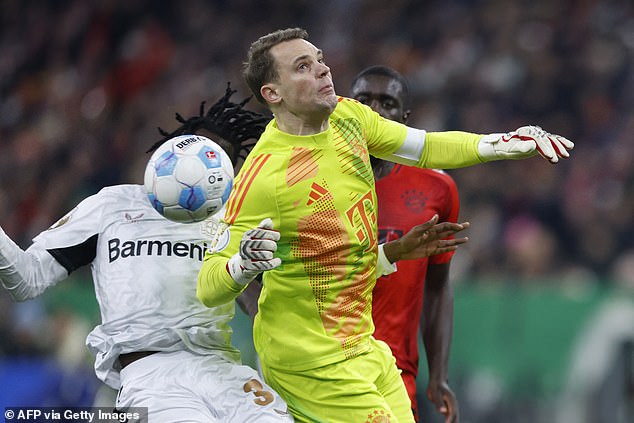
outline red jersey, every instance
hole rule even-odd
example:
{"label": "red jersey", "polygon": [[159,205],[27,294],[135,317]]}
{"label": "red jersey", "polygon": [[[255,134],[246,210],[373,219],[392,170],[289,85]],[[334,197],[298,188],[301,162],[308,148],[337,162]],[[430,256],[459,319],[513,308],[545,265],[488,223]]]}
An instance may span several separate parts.
{"label": "red jersey", "polygon": [[[454,251],[418,260],[406,260],[398,262],[398,271],[378,279],[373,292],[372,314],[375,326],[374,337],[388,343],[396,359],[397,365],[403,372],[404,378],[408,374],[415,379],[417,374],[419,357],[418,346],[419,323],[422,310],[424,282],[429,264],[442,264],[450,262]],[[379,241],[381,243],[399,238],[414,226],[425,222],[432,218],[434,214],[438,214],[440,222],[446,221],[457,222],[459,211],[459,199],[456,185],[452,178],[443,171],[410,167],[396,164],[388,176],[376,181],[376,189],[378,201],[378,219]],[[409,392],[413,399],[415,393]],[[407,384],[410,392],[412,388]]]}

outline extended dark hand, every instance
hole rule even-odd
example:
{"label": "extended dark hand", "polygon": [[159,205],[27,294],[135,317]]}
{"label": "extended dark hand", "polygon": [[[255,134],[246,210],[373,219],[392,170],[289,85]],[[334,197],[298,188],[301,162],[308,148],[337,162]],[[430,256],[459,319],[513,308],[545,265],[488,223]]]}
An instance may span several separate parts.
{"label": "extended dark hand", "polygon": [[416,259],[444,253],[456,250],[458,246],[467,242],[468,237],[446,239],[449,237],[469,227],[470,222],[456,223],[446,222],[438,223],[438,217],[436,214],[433,218],[422,224],[415,226],[406,234],[398,240],[386,243],[383,248],[386,256],[391,263],[402,260]]}

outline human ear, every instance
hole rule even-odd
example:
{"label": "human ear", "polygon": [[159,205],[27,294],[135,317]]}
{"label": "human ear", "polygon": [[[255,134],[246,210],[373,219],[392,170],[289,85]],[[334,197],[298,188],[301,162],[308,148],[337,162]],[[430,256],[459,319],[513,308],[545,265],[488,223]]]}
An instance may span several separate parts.
{"label": "human ear", "polygon": [[266,84],[261,87],[260,92],[262,96],[268,103],[275,104],[281,102],[281,97],[279,93],[274,84]]}

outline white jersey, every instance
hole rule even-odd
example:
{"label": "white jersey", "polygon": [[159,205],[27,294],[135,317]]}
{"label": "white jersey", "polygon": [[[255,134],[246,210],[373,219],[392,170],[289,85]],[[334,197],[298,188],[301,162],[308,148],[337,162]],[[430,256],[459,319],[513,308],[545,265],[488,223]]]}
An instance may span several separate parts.
{"label": "white jersey", "polygon": [[217,222],[213,217],[203,222],[183,224],[169,221],[152,208],[141,185],[119,185],[106,188],[86,199],[49,229],[34,238],[34,245],[45,249],[70,272],[83,265],[90,264],[102,322],[87,336],[87,346],[96,357],[95,368],[97,377],[115,389],[119,389],[119,372],[115,364],[119,354],[138,351],[168,351],[187,350],[200,354],[214,354],[237,364],[240,360],[239,352],[231,344],[231,330],[229,323],[234,314],[234,302],[214,308],[205,307],[196,297],[197,278],[211,232]]}

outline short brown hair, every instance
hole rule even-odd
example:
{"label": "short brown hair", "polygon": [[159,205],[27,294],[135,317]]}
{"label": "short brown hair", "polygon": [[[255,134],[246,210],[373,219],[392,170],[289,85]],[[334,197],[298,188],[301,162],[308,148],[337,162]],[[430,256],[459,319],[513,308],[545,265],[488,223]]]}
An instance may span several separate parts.
{"label": "short brown hair", "polygon": [[270,53],[270,49],[276,45],[282,42],[295,39],[308,39],[308,32],[301,28],[288,28],[286,29],[278,30],[263,36],[251,44],[247,56],[247,61],[244,65],[243,72],[243,76],[245,81],[258,101],[263,104],[267,104],[260,92],[261,87],[266,83],[277,80],[278,76],[277,70],[275,66],[274,59]]}

